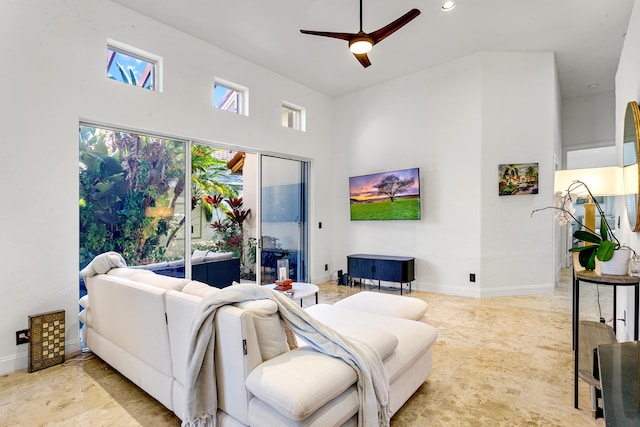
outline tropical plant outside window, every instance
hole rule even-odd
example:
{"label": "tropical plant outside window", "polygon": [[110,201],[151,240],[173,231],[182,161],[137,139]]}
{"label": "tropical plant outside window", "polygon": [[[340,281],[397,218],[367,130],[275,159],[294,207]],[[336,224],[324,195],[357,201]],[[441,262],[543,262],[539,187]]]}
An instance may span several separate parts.
{"label": "tropical plant outside window", "polygon": [[150,90],[156,90],[156,62],[146,59],[137,55],[110,47],[107,48],[107,74],[108,78],[131,85],[140,87]]}
{"label": "tropical plant outside window", "polygon": [[80,268],[84,267],[94,256],[107,251],[120,252],[130,266],[184,258],[184,214],[185,158],[186,142],[178,141],[133,133],[80,125],[79,132],[80,230]]}
{"label": "tropical plant outside window", "polygon": [[192,145],[192,209],[200,209],[208,224],[209,233],[193,243],[194,249],[207,250],[218,252],[232,252],[234,256],[241,258],[242,278],[255,279],[255,238],[251,238],[245,234],[244,222],[251,216],[251,209],[243,209],[243,200],[242,196],[243,182],[242,175],[232,173],[221,155],[224,150],[198,145]]}

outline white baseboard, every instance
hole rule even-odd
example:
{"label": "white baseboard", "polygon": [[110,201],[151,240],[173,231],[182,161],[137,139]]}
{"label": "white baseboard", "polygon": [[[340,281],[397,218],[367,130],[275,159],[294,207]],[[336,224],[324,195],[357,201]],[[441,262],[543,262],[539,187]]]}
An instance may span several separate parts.
{"label": "white baseboard", "polygon": [[438,293],[449,295],[480,298],[487,297],[522,296],[531,295],[553,294],[555,289],[554,284],[542,285],[519,286],[509,287],[485,288],[479,288],[455,286],[431,285],[421,284],[418,290],[414,285],[413,289],[422,291]]}
{"label": "white baseboard", "polygon": [[8,374],[17,371],[27,369],[28,363],[28,355],[27,351],[23,351],[14,355],[8,356],[0,359],[0,375]]}
{"label": "white baseboard", "polygon": [[512,287],[505,287],[482,289],[481,292],[481,297],[493,297],[516,296],[541,295],[550,295],[554,293],[555,287],[552,283],[547,285],[535,285]]}
{"label": "white baseboard", "polygon": [[[7,356],[0,359],[0,375],[8,374],[14,372],[27,369],[28,365],[28,345],[24,345],[16,348],[20,351],[14,355]],[[80,342],[79,338],[74,340],[65,342],[65,356],[67,359],[78,353],[80,350]]]}

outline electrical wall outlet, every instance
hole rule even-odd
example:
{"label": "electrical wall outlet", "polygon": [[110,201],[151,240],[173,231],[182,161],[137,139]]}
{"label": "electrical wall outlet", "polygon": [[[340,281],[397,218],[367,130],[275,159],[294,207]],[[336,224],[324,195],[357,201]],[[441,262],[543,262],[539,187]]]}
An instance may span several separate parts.
{"label": "electrical wall outlet", "polygon": [[16,345],[27,344],[29,341],[29,329],[24,329],[26,330],[22,330],[16,331]]}
{"label": "electrical wall outlet", "polygon": [[471,282],[475,282],[476,280],[476,275],[473,273],[472,272],[469,276],[469,281]]}

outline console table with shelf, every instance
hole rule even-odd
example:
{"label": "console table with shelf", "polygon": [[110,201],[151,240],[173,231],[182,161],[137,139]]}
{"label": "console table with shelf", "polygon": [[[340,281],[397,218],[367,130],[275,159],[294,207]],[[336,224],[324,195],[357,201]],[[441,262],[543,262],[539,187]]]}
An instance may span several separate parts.
{"label": "console table with shelf", "polygon": [[348,277],[353,278],[377,280],[379,289],[380,289],[380,281],[396,282],[400,284],[400,293],[403,294],[403,285],[408,283],[409,292],[411,292],[411,284],[415,279],[415,258],[411,257],[365,254],[355,254],[347,256],[348,264]]}
{"label": "console table with shelf", "polygon": [[635,300],[634,309],[635,313],[633,326],[634,332],[634,340],[638,342],[638,329],[640,297],[640,277],[624,275],[615,275],[599,274],[593,271],[574,269],[573,278],[573,339],[574,361],[574,407],[578,410],[578,371],[579,349],[579,331],[580,287],[581,282],[609,286],[613,286],[613,330],[616,331],[617,312],[617,286],[635,286]]}

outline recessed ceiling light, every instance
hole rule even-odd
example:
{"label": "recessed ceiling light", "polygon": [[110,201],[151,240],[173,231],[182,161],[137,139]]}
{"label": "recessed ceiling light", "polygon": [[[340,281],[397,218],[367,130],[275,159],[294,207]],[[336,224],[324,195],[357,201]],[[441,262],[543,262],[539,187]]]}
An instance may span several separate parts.
{"label": "recessed ceiling light", "polygon": [[444,11],[450,11],[455,8],[457,4],[455,1],[451,0],[447,0],[442,4],[441,9]]}
{"label": "recessed ceiling light", "polygon": [[594,83],[590,84],[586,87],[591,88],[595,88],[599,87],[599,84],[597,83]]}

